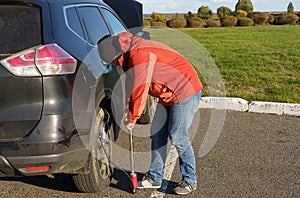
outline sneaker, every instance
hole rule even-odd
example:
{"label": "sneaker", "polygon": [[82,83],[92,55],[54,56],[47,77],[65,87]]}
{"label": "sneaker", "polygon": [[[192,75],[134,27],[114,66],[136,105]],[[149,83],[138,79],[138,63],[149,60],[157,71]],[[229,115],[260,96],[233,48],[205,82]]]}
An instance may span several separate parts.
{"label": "sneaker", "polygon": [[179,195],[185,195],[197,189],[197,183],[190,183],[186,181],[182,181],[174,188],[174,192]]}
{"label": "sneaker", "polygon": [[161,188],[161,183],[155,182],[151,177],[147,176],[145,176],[143,180],[139,182],[139,184],[137,188],[140,189],[152,188],[153,189]]}

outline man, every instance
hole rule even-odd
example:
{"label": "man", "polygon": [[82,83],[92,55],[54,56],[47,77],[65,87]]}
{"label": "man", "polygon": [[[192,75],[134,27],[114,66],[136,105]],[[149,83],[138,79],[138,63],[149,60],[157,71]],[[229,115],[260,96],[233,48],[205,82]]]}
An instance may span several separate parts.
{"label": "man", "polygon": [[119,64],[126,73],[126,92],[128,99],[128,111],[126,125],[128,129],[132,129],[142,113],[145,105],[148,94],[159,99],[159,103],[165,108],[166,116],[165,121],[161,126],[159,123],[163,118],[157,110],[156,114],[152,123],[151,132],[152,159],[150,168],[144,179],[140,183],[138,188],[160,188],[162,183],[164,170],[164,165],[166,158],[168,137],[174,145],[179,155],[179,160],[180,170],[182,174],[182,181],[174,189],[175,193],[180,194],[187,194],[195,190],[197,187],[196,164],[193,149],[189,137],[188,130],[192,122],[195,113],[198,109],[202,91],[202,85],[193,66],[180,54],[166,45],[156,42],[136,37],[126,31],[116,36],[110,37],[100,41],[98,47],[100,56],[107,63]]}

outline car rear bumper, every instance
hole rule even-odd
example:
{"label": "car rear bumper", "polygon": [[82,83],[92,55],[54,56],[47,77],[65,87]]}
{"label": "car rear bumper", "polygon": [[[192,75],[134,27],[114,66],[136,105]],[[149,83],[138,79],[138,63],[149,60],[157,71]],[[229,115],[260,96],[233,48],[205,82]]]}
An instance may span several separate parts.
{"label": "car rear bumper", "polygon": [[[87,163],[89,151],[82,142],[81,138],[78,134],[72,117],[70,114],[64,114],[62,115],[49,115],[43,116],[41,121],[31,133],[29,136],[17,142],[0,142],[0,177],[8,177],[22,175],[40,175],[56,173],[75,173]],[[49,170],[35,171],[29,171],[25,168],[32,167],[42,167],[44,166],[48,166]]]}
{"label": "car rear bumper", "polygon": [[[78,173],[79,169],[85,165],[87,160],[88,152],[85,148],[80,150],[72,151],[64,153],[48,155],[40,156],[15,157],[6,158],[0,155],[0,177],[5,177],[26,176],[41,175],[59,173]],[[31,171],[26,168],[32,168],[33,167],[50,167],[46,170],[37,170]],[[78,156],[87,156],[79,160]]]}
{"label": "car rear bumper", "polygon": [[0,177],[8,177],[13,176],[15,175],[15,171],[13,167],[11,165],[7,160],[5,157],[1,156],[0,157]]}

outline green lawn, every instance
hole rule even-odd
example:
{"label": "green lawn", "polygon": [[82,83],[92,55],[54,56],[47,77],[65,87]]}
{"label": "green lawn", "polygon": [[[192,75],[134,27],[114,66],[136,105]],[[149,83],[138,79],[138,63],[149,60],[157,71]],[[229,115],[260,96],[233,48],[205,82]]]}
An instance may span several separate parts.
{"label": "green lawn", "polygon": [[[156,40],[167,44],[177,50],[189,59],[200,72],[201,78],[205,85],[204,95],[218,95],[224,84],[226,96],[231,97],[240,97],[250,101],[256,100],[265,101],[300,103],[300,24],[293,26],[268,26],[246,27],[222,28],[193,28],[175,29],[160,29],[150,28],[145,30],[151,33],[152,40]],[[212,57],[206,57],[208,53]],[[215,89],[221,89],[216,93]]]}

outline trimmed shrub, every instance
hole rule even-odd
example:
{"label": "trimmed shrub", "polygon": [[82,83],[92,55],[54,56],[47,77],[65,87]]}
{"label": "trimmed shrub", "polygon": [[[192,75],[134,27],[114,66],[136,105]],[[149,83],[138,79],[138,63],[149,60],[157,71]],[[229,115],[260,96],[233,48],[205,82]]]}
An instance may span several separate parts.
{"label": "trimmed shrub", "polygon": [[205,26],[205,22],[201,19],[197,17],[192,17],[190,18],[189,18],[185,21],[187,21],[187,27],[196,28],[203,27]]}
{"label": "trimmed shrub", "polygon": [[155,13],[154,11],[151,15],[152,20],[150,21],[157,22],[165,22],[166,21],[164,15],[160,13]]}
{"label": "trimmed shrub", "polygon": [[275,19],[274,15],[268,13],[267,16],[268,14],[268,18],[266,23],[271,24],[273,23]]}
{"label": "trimmed shrub", "polygon": [[246,11],[242,10],[237,10],[236,12],[236,16],[239,17],[247,17],[248,13]]}
{"label": "trimmed shrub", "polygon": [[283,25],[288,24],[293,25],[298,23],[299,21],[299,17],[297,15],[289,13],[283,13],[280,15],[275,17],[274,24],[277,25]]}
{"label": "trimmed shrub", "polygon": [[211,19],[207,20],[206,25],[206,27],[221,27],[221,23],[220,20],[216,20]]}
{"label": "trimmed shrub", "polygon": [[221,19],[221,25],[224,27],[235,27],[237,24],[237,18],[233,16],[228,16]]}
{"label": "trimmed shrub", "polygon": [[167,22],[167,26],[171,28],[182,28],[186,27],[187,23],[185,19],[181,18],[182,19],[178,18],[173,18],[175,19],[172,19],[168,21]]}
{"label": "trimmed shrub", "polygon": [[153,21],[151,23],[151,27],[166,27],[166,23],[161,22],[157,22]]}
{"label": "trimmed shrub", "polygon": [[150,22],[152,27],[166,27],[166,20],[163,14],[159,13],[155,13],[154,11],[151,15],[151,17]]}
{"label": "trimmed shrub", "polygon": [[198,8],[198,17],[202,19],[206,19],[204,20],[211,18],[213,15],[213,13],[211,9],[210,10],[208,6],[200,6],[202,7]]}
{"label": "trimmed shrub", "polygon": [[240,17],[239,19],[238,17],[237,26],[253,26],[254,25],[254,21],[250,18],[246,17]]}
{"label": "trimmed shrub", "polygon": [[150,20],[146,19],[143,19],[143,25],[144,27],[148,27],[151,26]]}
{"label": "trimmed shrub", "polygon": [[230,8],[223,6],[219,7],[217,10],[217,14],[220,19],[226,17],[227,16],[231,16],[229,15],[233,12],[232,11]]}
{"label": "trimmed shrub", "polygon": [[248,16],[249,18],[253,19],[255,25],[264,25],[268,20],[268,15],[267,13],[259,12],[251,12],[253,13],[249,13]]}

